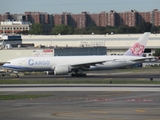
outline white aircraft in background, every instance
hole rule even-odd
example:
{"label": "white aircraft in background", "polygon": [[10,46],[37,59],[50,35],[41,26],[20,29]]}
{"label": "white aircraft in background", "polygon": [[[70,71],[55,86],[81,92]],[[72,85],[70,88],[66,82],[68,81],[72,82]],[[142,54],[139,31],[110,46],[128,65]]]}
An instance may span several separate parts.
{"label": "white aircraft in background", "polygon": [[95,70],[103,70],[119,68],[121,67],[134,65],[139,63],[143,63],[148,58],[144,57],[142,57],[143,53],[144,53],[145,47],[149,38],[150,32],[146,32],[133,44],[135,45],[131,46],[125,54],[121,56],[106,56],[108,55],[100,56],[64,56],[44,57],[24,57],[11,60],[7,62],[3,65],[3,68],[13,71],[15,74],[16,72],[16,77],[19,77],[18,72],[23,71],[49,71],[47,72],[52,73],[55,75],[66,75],[72,72],[71,76],[86,76],[86,74],[82,72],[84,71]]}

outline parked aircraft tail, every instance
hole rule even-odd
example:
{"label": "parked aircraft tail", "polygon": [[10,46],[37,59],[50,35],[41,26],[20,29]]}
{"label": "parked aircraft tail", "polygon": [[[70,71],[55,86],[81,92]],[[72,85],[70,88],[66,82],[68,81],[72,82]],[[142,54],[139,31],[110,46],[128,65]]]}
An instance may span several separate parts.
{"label": "parked aircraft tail", "polygon": [[125,52],[124,56],[142,56],[144,52],[147,42],[149,38],[150,32],[145,32],[134,44],[134,45],[130,47],[126,53]]}

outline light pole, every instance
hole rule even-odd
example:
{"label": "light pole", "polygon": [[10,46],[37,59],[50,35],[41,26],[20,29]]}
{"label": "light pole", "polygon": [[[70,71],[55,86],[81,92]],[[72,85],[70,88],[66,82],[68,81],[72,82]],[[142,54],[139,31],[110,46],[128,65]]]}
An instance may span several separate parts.
{"label": "light pole", "polygon": [[51,48],[52,46],[52,34],[51,36]]}

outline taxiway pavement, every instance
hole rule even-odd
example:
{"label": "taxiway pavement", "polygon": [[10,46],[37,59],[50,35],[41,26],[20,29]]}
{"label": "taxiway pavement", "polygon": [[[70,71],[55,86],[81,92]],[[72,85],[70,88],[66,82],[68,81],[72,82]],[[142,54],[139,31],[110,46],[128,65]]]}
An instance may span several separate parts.
{"label": "taxiway pavement", "polygon": [[147,91],[140,92],[130,91],[93,91],[95,92],[87,91],[43,91],[39,92],[35,91],[8,91],[4,92],[0,92],[0,95],[4,94],[8,95],[9,94],[46,94],[52,96],[40,98],[31,99],[33,98],[24,99],[8,100],[0,100],[0,118],[3,120],[23,119],[24,120],[59,120],[123,120],[127,119],[132,120],[159,120],[160,116],[159,112],[160,110],[160,92],[152,91],[153,92]]}
{"label": "taxiway pavement", "polygon": [[7,85],[0,85],[0,90],[1,92],[10,91],[42,91],[87,91],[85,92],[90,91],[155,91],[160,92],[160,85],[148,85],[142,84],[144,85],[128,84],[18,84],[20,85],[14,84],[9,84]]}
{"label": "taxiway pavement", "polygon": [[[39,84],[25,85],[27,84],[15,85],[9,85],[4,84],[0,86],[0,95],[30,95],[34,94],[51,95],[48,97],[35,98],[8,100],[0,100],[0,119],[9,120],[17,119],[30,120],[76,120],[123,120],[127,119],[132,120],[159,120],[160,116],[159,112],[160,110],[160,85],[150,85],[146,84],[136,85],[127,85],[129,84],[121,85],[112,84],[102,85],[97,84],[91,85],[75,85],[77,84],[67,85],[59,84],[55,85],[51,84],[47,84],[43,85]],[[90,75],[84,79],[108,79],[112,78],[117,79],[121,78],[124,79],[146,79],[153,78],[158,81],[160,80],[160,76],[158,73],[152,74],[141,74],[133,75],[128,73],[124,74],[114,75],[116,74],[108,75]],[[72,78],[68,76],[23,76],[18,79],[23,80],[50,80],[75,79],[79,80],[85,78]],[[1,77],[0,79],[8,80],[9,79],[17,79],[12,77]]]}

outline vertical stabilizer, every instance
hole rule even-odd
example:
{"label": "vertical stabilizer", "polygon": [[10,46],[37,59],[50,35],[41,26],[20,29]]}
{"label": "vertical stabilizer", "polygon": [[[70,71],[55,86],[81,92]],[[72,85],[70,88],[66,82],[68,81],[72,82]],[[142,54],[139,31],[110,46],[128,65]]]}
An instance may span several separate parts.
{"label": "vertical stabilizer", "polygon": [[145,32],[134,44],[134,45],[130,47],[126,53],[125,52],[124,56],[142,56],[144,52],[147,42],[149,38],[150,32]]}

